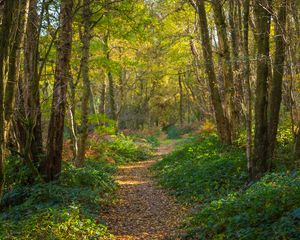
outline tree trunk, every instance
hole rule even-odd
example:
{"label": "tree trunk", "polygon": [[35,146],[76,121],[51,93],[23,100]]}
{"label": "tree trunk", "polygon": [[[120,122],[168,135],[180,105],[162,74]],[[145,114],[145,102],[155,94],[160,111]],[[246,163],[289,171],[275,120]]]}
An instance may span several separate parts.
{"label": "tree trunk", "polygon": [[15,104],[15,96],[19,78],[21,57],[21,44],[23,43],[24,37],[25,24],[27,20],[27,7],[28,0],[24,0],[19,2],[15,12],[16,12],[13,22],[15,29],[15,35],[13,43],[11,49],[9,58],[8,73],[8,79],[7,83],[5,87],[5,97],[4,101],[5,111],[5,141],[7,140],[10,131],[11,121],[11,116],[12,116]]}
{"label": "tree trunk", "polygon": [[105,80],[103,80],[103,83],[101,85],[100,99],[99,112],[101,114],[105,114],[105,101],[106,91],[106,87]]}
{"label": "tree trunk", "polygon": [[298,166],[300,165],[300,130],[299,132],[300,126],[300,121],[298,121],[297,131],[296,133],[294,147],[294,161],[297,167]]}
{"label": "tree trunk", "polygon": [[91,11],[90,10],[90,0],[84,0],[83,4],[83,10],[82,14],[84,31],[81,41],[83,46],[82,49],[81,68],[83,80],[83,93],[81,105],[81,128],[79,138],[79,142],[78,155],[76,161],[76,166],[81,167],[84,163],[85,156],[86,142],[88,134],[88,117],[89,111],[90,89],[89,68],[88,64],[89,58],[89,52],[91,35],[90,22]]}
{"label": "tree trunk", "polygon": [[271,11],[271,0],[254,0],[254,11],[256,23],[257,53],[257,60],[256,87],[255,94],[256,92],[255,109],[255,129],[254,144],[253,159],[252,180],[259,179],[268,169],[267,157],[268,147],[268,130],[267,107],[267,97],[268,93],[267,88],[268,83],[269,47],[270,22],[271,18],[270,9]]}
{"label": "tree trunk", "polygon": [[224,82],[224,103],[225,113],[228,119],[230,124],[230,128],[233,129],[238,123],[238,119],[234,101],[235,95],[234,83],[232,66],[231,62],[230,49],[228,42],[227,31],[227,26],[225,21],[225,17],[222,8],[223,8],[220,0],[213,0],[212,5],[214,13],[214,17],[216,25],[218,36],[218,43],[220,47],[221,53],[221,57],[222,67]]}
{"label": "tree trunk", "polygon": [[179,94],[180,94],[179,97],[179,116],[180,124],[182,127],[183,123],[183,93],[182,80],[181,78],[182,76],[180,72],[178,74],[178,78]]}
{"label": "tree trunk", "polygon": [[250,0],[245,0],[243,6],[244,11],[243,18],[243,51],[244,63],[243,74],[245,86],[245,98],[246,110],[245,114],[246,124],[246,150],[247,164],[249,176],[250,179],[252,179],[251,175],[252,175],[253,164],[252,160],[253,160],[251,155],[252,153],[252,95],[250,81],[250,72],[249,49],[249,16],[250,4]]}
{"label": "tree trunk", "polygon": [[269,168],[271,167],[276,141],[277,132],[279,120],[279,114],[282,97],[282,83],[284,71],[285,51],[285,38],[286,20],[286,16],[287,4],[286,0],[283,0],[280,5],[277,17],[275,19],[275,50],[274,71],[272,80],[270,86],[271,86],[269,95],[268,118],[268,145],[269,143],[268,150],[268,160]]}
{"label": "tree trunk", "polygon": [[72,44],[72,14],[73,0],[61,0],[60,25],[61,27],[58,41],[57,56],[57,60],[55,74],[55,78],[52,103],[51,114],[48,131],[47,148],[47,155],[42,166],[42,171],[46,181],[50,181],[58,179],[61,171],[62,152],[63,144],[64,123],[65,115],[66,97],[68,82],[70,77],[70,63]]}
{"label": "tree trunk", "polygon": [[225,144],[231,144],[231,131],[229,121],[227,117],[225,116],[216,79],[216,78],[212,53],[212,49],[209,35],[205,7],[203,0],[197,0],[197,4],[196,9],[198,11],[199,19],[199,23],[201,32],[202,48],[203,56],[206,61],[205,67],[208,78],[212,104],[214,108],[214,112],[218,131],[222,142]]}
{"label": "tree trunk", "polygon": [[[109,67],[107,75],[108,79],[108,84],[109,110],[109,115],[111,119],[116,120],[117,120],[116,110],[115,99],[115,95],[114,90],[115,92],[114,85],[114,81],[111,69]],[[104,40],[105,48],[105,52],[107,60],[108,61],[110,61],[110,53],[108,44],[109,34],[108,32]]]}
{"label": "tree trunk", "polygon": [[13,13],[14,8],[17,2],[16,0],[11,0],[9,1],[4,1],[4,7],[2,19],[2,23],[0,31],[0,199],[1,199],[4,183],[4,165],[3,161],[4,155],[4,148],[5,144],[4,139],[4,111],[5,113],[4,104],[4,93],[5,71],[5,67],[7,59],[9,46],[9,36],[11,28]]}
{"label": "tree trunk", "polygon": [[43,155],[42,128],[41,121],[40,96],[39,91],[38,68],[38,59],[39,55],[38,51],[39,37],[39,31],[37,9],[37,0],[30,0],[29,5],[29,12],[25,36],[24,53],[24,88],[25,116],[26,122],[25,122],[28,134],[33,136],[27,138],[32,140],[30,141],[32,142],[24,144],[29,146],[30,150],[29,154],[32,161],[36,164],[40,163],[41,156]]}

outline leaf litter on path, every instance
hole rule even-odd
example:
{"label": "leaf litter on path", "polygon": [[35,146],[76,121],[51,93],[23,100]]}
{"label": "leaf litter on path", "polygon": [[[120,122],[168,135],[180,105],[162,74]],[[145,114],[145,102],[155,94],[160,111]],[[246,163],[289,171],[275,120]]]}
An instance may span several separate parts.
{"label": "leaf litter on path", "polygon": [[[174,197],[169,195],[167,191],[156,184],[149,170],[156,160],[137,162],[128,164],[120,167],[116,179],[120,186],[117,192],[118,201],[103,213],[105,221],[117,240],[149,240],[176,239],[180,231],[178,227],[184,218],[185,209],[177,203]],[[172,150],[174,143],[162,146],[158,149],[157,154],[159,156],[166,154]]]}

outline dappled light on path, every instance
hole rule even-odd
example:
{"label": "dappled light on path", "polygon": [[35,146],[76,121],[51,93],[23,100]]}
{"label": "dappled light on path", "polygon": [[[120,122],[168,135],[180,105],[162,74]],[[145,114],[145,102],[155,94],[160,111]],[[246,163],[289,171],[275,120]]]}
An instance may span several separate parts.
{"label": "dappled light on path", "polygon": [[[156,162],[154,160],[132,163],[120,167],[118,175],[116,177],[117,182],[121,185],[117,193],[118,197],[118,202],[104,213],[104,218],[116,238],[120,240],[130,240],[147,239],[151,240],[160,239],[176,239],[176,235],[179,233],[177,229],[184,213],[184,209],[176,203],[175,199],[171,196],[163,189],[158,186],[153,180],[149,168]],[[159,156],[167,153],[171,151],[172,147],[165,145],[158,149],[157,154]]]}

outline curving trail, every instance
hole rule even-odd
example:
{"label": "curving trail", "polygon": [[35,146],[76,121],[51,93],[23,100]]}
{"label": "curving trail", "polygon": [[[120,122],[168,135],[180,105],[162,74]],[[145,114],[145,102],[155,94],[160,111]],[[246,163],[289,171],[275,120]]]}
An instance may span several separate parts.
{"label": "curving trail", "polygon": [[[120,167],[116,178],[120,186],[119,190],[117,192],[118,200],[116,204],[110,207],[106,213],[104,213],[104,219],[117,240],[134,240],[147,239],[151,240],[166,239],[175,239],[179,232],[177,228],[183,218],[185,211],[183,207],[176,203],[175,199],[164,190],[157,185],[152,178],[149,168],[154,164],[156,160],[149,160],[151,161],[146,161],[128,164]],[[157,152],[158,157],[168,153],[172,150],[173,144],[161,146]]]}

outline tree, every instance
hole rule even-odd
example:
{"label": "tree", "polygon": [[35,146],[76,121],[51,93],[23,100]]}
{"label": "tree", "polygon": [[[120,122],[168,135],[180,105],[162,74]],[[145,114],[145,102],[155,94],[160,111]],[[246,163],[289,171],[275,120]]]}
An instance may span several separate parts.
{"label": "tree", "polygon": [[0,199],[1,199],[4,182],[4,153],[5,144],[4,139],[4,124],[5,126],[4,117],[5,108],[4,103],[4,88],[6,71],[5,70],[5,66],[7,63],[9,44],[10,44],[9,39],[10,31],[12,27],[13,12],[17,2],[16,0],[9,1],[4,1],[2,21],[0,32]]}
{"label": "tree", "polygon": [[245,0],[243,4],[243,11],[244,9],[243,16],[243,52],[244,62],[245,62],[243,66],[243,75],[245,88],[245,99],[246,109],[245,113],[246,127],[246,149],[247,165],[249,176],[251,176],[253,167],[252,154],[252,94],[250,82],[250,62],[249,57],[250,59],[249,52],[249,18],[250,4],[250,0]]}
{"label": "tree", "polygon": [[89,105],[89,101],[91,96],[89,73],[89,52],[91,35],[90,16],[91,18],[90,1],[88,0],[84,0],[83,3],[82,20],[83,18],[83,33],[81,38],[82,46],[82,50],[81,67],[83,82],[83,92],[81,106],[81,128],[79,142],[78,157],[77,155],[76,164],[78,166],[82,166],[84,162],[85,156],[86,142],[88,134],[88,123]]}
{"label": "tree", "polygon": [[214,108],[214,112],[218,131],[222,142],[226,144],[231,144],[231,132],[230,125],[229,121],[224,112],[219,91],[217,84],[212,53],[212,49],[209,34],[207,21],[205,8],[203,0],[197,0],[197,4],[193,1],[191,1],[192,5],[194,6],[198,13],[200,30],[201,35],[202,49],[203,57],[206,61],[205,68],[208,79],[210,89],[211,101]]}
{"label": "tree", "polygon": [[63,142],[64,125],[65,115],[66,97],[68,82],[69,77],[70,79],[70,64],[72,41],[72,16],[73,0],[61,0],[60,25],[60,33],[58,41],[57,54],[57,59],[55,73],[55,78],[52,103],[50,120],[48,129],[47,148],[47,155],[42,165],[42,172],[47,181],[51,181],[57,179],[61,171],[62,152]]}
{"label": "tree", "polygon": [[228,119],[232,133],[233,133],[232,129],[238,124],[238,118],[237,113],[235,109],[235,104],[234,100],[235,98],[234,79],[231,61],[230,51],[230,47],[228,42],[227,25],[225,21],[225,17],[223,12],[223,8],[220,0],[212,0],[212,5],[214,13],[215,22],[218,34],[218,42],[220,46],[221,55],[222,63],[222,69],[224,77],[224,89],[225,93],[224,100],[224,109],[225,109],[224,113]]}
{"label": "tree", "polygon": [[259,179],[268,169],[267,155],[268,151],[268,129],[267,106],[268,108],[267,99],[268,93],[267,89],[269,73],[269,40],[270,30],[271,12],[271,8],[272,0],[256,0],[253,2],[254,6],[254,10],[256,26],[257,52],[256,88],[255,91],[256,96],[255,105],[255,134],[254,138],[253,161],[253,165],[251,177],[253,179]]}
{"label": "tree", "polygon": [[279,114],[282,97],[282,85],[284,72],[285,50],[286,41],[285,39],[286,19],[287,5],[287,1],[281,1],[278,12],[278,14],[274,17],[275,21],[275,56],[273,69],[274,69],[273,77],[270,82],[269,104],[268,109],[268,153],[269,169],[271,166],[275,147],[277,132],[279,120]]}
{"label": "tree", "polygon": [[39,54],[38,50],[39,42],[39,30],[37,10],[37,0],[29,0],[29,8],[28,19],[26,28],[24,48],[24,67],[23,88],[25,116],[23,116],[23,122],[27,137],[25,138],[27,139],[25,143],[21,143],[23,146],[23,150],[29,159],[36,165],[40,163],[40,159],[43,154],[43,143],[42,134],[41,113],[40,98],[39,87],[38,68]]}

